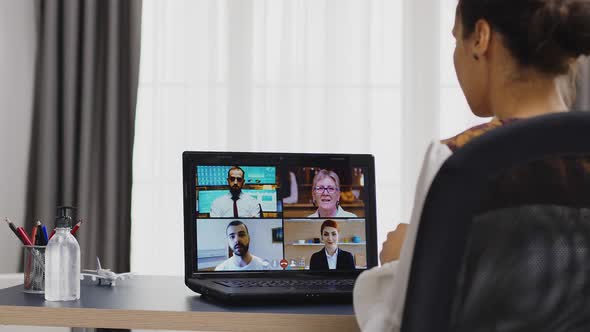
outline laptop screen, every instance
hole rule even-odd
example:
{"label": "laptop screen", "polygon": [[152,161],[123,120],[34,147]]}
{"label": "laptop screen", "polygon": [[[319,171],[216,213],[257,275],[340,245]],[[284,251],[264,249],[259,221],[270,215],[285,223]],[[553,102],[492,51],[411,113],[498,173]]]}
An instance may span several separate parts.
{"label": "laptop screen", "polygon": [[373,157],[365,155],[346,156],[279,154],[264,154],[260,155],[228,153],[184,153],[185,181],[185,224],[185,231],[195,232],[186,237],[186,249],[191,260],[188,264],[192,273],[205,273],[215,271],[318,271],[353,271],[362,270],[375,265],[373,249],[368,243],[375,243]]}

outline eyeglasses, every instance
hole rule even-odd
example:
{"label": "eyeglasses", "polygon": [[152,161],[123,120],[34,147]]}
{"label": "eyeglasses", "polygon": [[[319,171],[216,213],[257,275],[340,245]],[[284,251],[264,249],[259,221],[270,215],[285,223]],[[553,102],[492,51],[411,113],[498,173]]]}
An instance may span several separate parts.
{"label": "eyeglasses", "polygon": [[317,187],[314,187],[314,191],[319,194],[326,192],[329,194],[331,194],[335,193],[338,189],[338,188],[330,186],[326,187],[321,186]]}
{"label": "eyeglasses", "polygon": [[244,179],[241,177],[235,177],[231,176],[227,178],[229,179],[228,180],[231,182],[232,182],[236,181],[240,183],[243,182]]}

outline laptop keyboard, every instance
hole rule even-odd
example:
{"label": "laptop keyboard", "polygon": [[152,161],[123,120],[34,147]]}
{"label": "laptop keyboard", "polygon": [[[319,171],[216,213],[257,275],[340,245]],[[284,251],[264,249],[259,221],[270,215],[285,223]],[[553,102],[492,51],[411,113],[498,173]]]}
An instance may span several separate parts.
{"label": "laptop keyboard", "polygon": [[240,288],[265,287],[282,287],[300,289],[329,289],[333,288],[342,289],[348,289],[352,290],[354,283],[354,279],[325,280],[327,279],[318,280],[283,279],[263,280],[238,280],[233,279],[229,280],[218,280],[214,282],[227,287]]}

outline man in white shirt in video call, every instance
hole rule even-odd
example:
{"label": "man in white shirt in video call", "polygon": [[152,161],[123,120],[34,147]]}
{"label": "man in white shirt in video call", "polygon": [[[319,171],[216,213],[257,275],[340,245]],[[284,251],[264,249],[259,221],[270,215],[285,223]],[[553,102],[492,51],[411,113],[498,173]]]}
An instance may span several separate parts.
{"label": "man in white shirt in video call", "polygon": [[259,202],[249,194],[242,192],[242,189],[245,183],[245,174],[244,170],[237,166],[234,166],[229,169],[227,179],[230,192],[214,200],[211,206],[210,213],[210,217],[258,218],[261,217],[261,208]]}
{"label": "man in white shirt in video call", "polygon": [[264,268],[262,259],[256,256],[252,255],[249,251],[250,238],[247,226],[242,222],[238,220],[234,220],[227,225],[226,232],[228,245],[233,252],[233,256],[229,258],[215,268],[215,271],[255,270],[263,270]]}

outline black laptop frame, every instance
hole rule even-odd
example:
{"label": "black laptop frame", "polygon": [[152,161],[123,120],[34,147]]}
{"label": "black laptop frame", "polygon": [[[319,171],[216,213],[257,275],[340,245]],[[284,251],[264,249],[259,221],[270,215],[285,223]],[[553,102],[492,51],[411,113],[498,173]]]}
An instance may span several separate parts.
{"label": "black laptop frame", "polygon": [[319,277],[325,276],[332,278],[356,276],[365,270],[361,269],[343,271],[331,270],[327,271],[291,270],[249,271],[198,271],[196,267],[197,263],[196,250],[197,246],[196,217],[196,187],[194,170],[197,165],[215,165],[280,166],[284,167],[295,166],[317,167],[330,165],[332,167],[342,165],[349,167],[362,167],[365,171],[365,192],[368,196],[365,202],[365,224],[367,269],[377,265],[377,236],[374,157],[368,154],[325,154],[303,153],[269,153],[247,152],[207,152],[185,151],[182,156],[183,162],[183,193],[185,260],[185,280],[194,279],[222,277],[227,278],[237,277],[244,278],[249,277],[278,278],[310,276]]}

